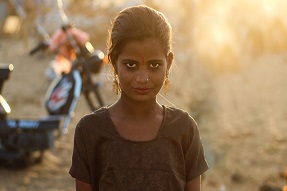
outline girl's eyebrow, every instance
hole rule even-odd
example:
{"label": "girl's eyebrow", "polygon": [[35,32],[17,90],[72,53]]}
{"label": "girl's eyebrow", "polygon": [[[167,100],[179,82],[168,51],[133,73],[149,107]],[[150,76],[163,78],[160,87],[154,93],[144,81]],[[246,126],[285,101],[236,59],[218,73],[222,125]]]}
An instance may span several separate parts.
{"label": "girl's eyebrow", "polygon": [[[131,62],[138,63],[142,62],[143,65],[144,63],[144,59],[143,57],[141,61],[139,61],[135,59],[125,58],[120,61],[122,62]],[[149,63],[155,62],[160,63],[165,62],[161,59],[153,59],[146,61]]]}
{"label": "girl's eyebrow", "polygon": [[160,63],[165,61],[161,60],[163,59],[154,59],[147,61],[150,62],[160,62]]}
{"label": "girl's eyebrow", "polygon": [[132,59],[122,59],[121,62],[138,62],[136,60]]}

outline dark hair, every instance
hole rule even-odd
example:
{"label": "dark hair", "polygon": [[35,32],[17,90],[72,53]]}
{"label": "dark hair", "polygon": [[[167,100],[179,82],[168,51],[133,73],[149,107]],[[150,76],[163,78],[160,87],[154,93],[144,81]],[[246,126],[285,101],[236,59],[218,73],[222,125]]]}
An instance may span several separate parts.
{"label": "dark hair", "polygon": [[160,12],[147,6],[143,5],[133,6],[122,10],[115,19],[109,32],[108,44],[108,56],[109,60],[113,65],[115,62],[121,52],[120,52],[127,42],[134,40],[142,40],[148,38],[154,38],[158,39],[163,48],[164,53],[167,54],[171,51],[171,42],[172,30],[171,26],[165,16]]}

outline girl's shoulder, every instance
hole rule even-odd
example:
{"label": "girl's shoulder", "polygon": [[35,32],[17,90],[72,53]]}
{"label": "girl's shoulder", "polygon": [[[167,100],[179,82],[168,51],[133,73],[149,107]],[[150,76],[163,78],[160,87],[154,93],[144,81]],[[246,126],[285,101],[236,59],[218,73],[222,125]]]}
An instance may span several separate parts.
{"label": "girl's shoulder", "polygon": [[189,113],[189,112],[186,111],[182,109],[169,106],[168,107],[164,106],[165,107],[165,111],[166,115],[170,116],[168,117],[177,118],[192,118]]}
{"label": "girl's shoulder", "polygon": [[107,111],[105,107],[102,107],[98,109],[94,111],[93,111],[90,113],[84,115],[81,119],[81,120],[85,120],[98,119],[106,118],[107,117],[107,113],[106,113]]}
{"label": "girl's shoulder", "polygon": [[79,121],[77,126],[81,128],[81,127],[86,128],[88,128],[95,125],[96,123],[96,126],[100,126],[107,122],[109,118],[108,114],[107,116],[107,111],[105,107],[103,107],[94,111],[83,116]]}
{"label": "girl's shoulder", "polygon": [[173,114],[174,115],[184,115],[188,114],[188,112],[182,109],[170,106],[162,106],[165,108],[166,112],[169,112]]}
{"label": "girl's shoulder", "polygon": [[196,121],[194,119],[189,113],[189,112],[182,109],[177,108],[173,107],[165,107],[164,105],[165,109],[165,114],[166,120],[168,123],[181,124],[186,124],[188,126],[192,126],[196,127],[197,125]]}

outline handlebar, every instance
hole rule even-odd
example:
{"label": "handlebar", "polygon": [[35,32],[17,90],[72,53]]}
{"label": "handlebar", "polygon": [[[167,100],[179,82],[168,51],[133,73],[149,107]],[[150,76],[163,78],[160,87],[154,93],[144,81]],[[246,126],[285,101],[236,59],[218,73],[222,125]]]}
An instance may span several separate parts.
{"label": "handlebar", "polygon": [[29,52],[29,55],[33,55],[34,54],[40,50],[46,50],[44,49],[48,48],[49,44],[45,42],[40,42],[38,45]]}

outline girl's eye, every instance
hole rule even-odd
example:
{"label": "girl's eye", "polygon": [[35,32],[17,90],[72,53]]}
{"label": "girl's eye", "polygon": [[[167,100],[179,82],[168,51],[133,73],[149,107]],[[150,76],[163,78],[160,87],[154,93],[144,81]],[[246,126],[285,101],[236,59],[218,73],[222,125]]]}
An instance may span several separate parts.
{"label": "girl's eye", "polygon": [[155,68],[159,67],[159,64],[157,63],[151,63],[150,66],[151,68]]}
{"label": "girl's eye", "polygon": [[129,68],[133,68],[136,67],[136,64],[132,62],[128,62],[127,64],[126,62],[126,66]]}

